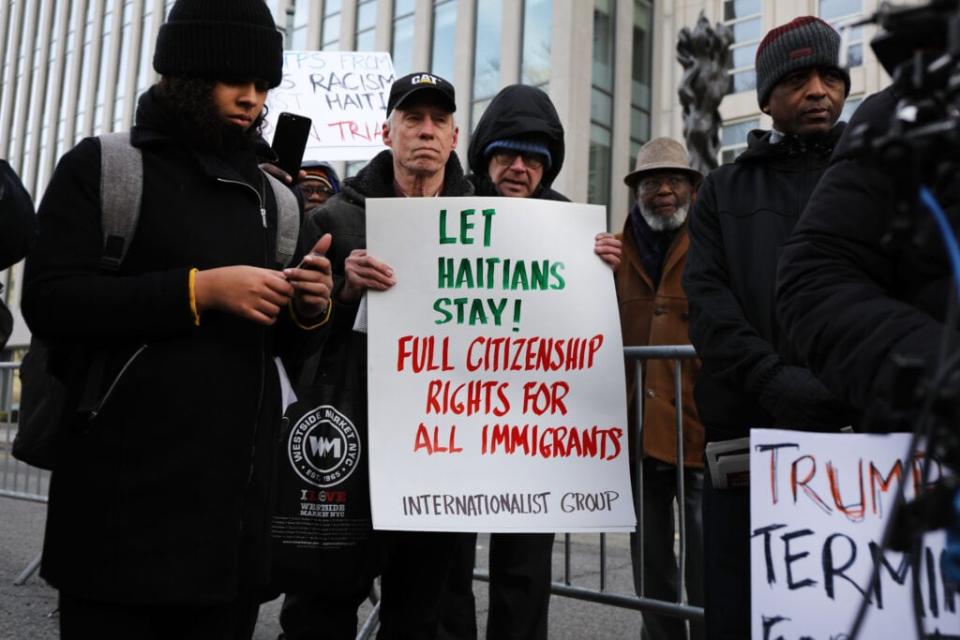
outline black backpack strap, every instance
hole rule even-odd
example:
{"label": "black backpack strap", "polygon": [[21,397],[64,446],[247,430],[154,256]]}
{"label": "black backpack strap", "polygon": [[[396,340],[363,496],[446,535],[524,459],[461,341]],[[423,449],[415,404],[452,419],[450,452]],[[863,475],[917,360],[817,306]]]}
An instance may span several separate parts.
{"label": "black backpack strap", "polygon": [[105,270],[116,271],[125,257],[139,220],[143,188],[143,160],[141,151],[132,145],[129,132],[115,132],[99,136],[101,152],[100,184],[101,220],[104,242],[101,265]]}

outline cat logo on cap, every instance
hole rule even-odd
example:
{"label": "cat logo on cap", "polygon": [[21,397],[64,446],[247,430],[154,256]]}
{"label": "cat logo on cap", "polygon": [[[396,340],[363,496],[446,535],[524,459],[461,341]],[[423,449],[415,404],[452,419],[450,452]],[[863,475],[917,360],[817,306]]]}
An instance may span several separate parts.
{"label": "cat logo on cap", "polygon": [[411,78],[411,84],[426,84],[439,85],[438,78],[425,73],[424,74],[416,75]]}

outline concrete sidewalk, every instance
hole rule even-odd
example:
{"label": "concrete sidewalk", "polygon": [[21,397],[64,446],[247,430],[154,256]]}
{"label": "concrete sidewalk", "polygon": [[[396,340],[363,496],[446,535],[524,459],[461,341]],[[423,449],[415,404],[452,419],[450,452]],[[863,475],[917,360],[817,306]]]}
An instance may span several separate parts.
{"label": "concrete sidewalk", "polygon": [[[57,640],[59,636],[55,611],[58,594],[35,575],[23,586],[13,586],[14,580],[38,553],[41,548],[46,504],[0,498],[0,640]],[[550,640],[609,640],[640,637],[640,614],[636,612],[554,596],[551,602],[550,619]],[[572,539],[573,555],[570,578],[574,585],[595,589],[599,588],[599,547],[597,535],[574,535]],[[607,535],[607,590],[617,593],[630,593],[632,584],[628,537],[624,535]],[[277,622],[280,604],[279,600],[262,605],[254,640],[275,640],[280,630]],[[483,638],[487,604],[487,584],[475,582],[480,638]],[[559,534],[554,557],[554,580],[563,581],[563,536]],[[478,542],[478,564],[486,566],[487,536],[480,535]],[[365,604],[360,617],[362,624],[370,610],[370,606]]]}

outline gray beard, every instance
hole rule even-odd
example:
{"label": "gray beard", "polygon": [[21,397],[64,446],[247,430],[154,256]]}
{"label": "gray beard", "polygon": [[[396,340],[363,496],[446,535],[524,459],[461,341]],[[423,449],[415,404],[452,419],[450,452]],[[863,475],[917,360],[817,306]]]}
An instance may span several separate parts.
{"label": "gray beard", "polygon": [[689,203],[679,207],[674,213],[669,216],[664,217],[656,214],[641,202],[639,206],[640,213],[650,228],[654,231],[658,232],[675,230],[681,227],[685,222],[687,218],[689,207]]}

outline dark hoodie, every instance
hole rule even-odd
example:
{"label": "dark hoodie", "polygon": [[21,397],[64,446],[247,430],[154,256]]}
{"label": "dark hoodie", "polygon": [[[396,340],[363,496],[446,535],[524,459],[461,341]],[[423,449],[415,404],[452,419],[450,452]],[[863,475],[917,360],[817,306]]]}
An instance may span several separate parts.
{"label": "dark hoodie", "polygon": [[328,179],[333,189],[333,194],[339,193],[341,189],[341,181],[336,171],[330,163],[323,161],[306,161],[302,163],[301,168],[303,170],[321,168],[325,170]]}
{"label": "dark hoodie", "polygon": [[747,435],[749,427],[775,424],[775,420],[758,402],[758,388],[782,365],[799,365],[781,332],[776,317],[774,299],[777,263],[781,250],[829,162],[830,155],[843,130],[842,122],[824,137],[802,140],[791,136],[771,145],[770,132],[754,131],[749,134],[747,150],[734,163],[722,166],[708,175],[699,190],[689,223],[691,245],[682,282],[690,304],[690,338],[704,364],[695,386],[695,399],[710,441]]}
{"label": "dark hoodie", "polygon": [[558,115],[548,95],[539,88],[518,84],[505,87],[492,100],[475,128],[468,150],[468,164],[477,195],[489,196],[498,194],[488,175],[489,158],[483,153],[488,144],[496,140],[536,137],[545,141],[551,154],[551,165],[545,168],[541,183],[531,197],[542,199],[569,201],[567,197],[550,188],[554,180],[562,169],[565,149],[564,142],[564,131]]}

